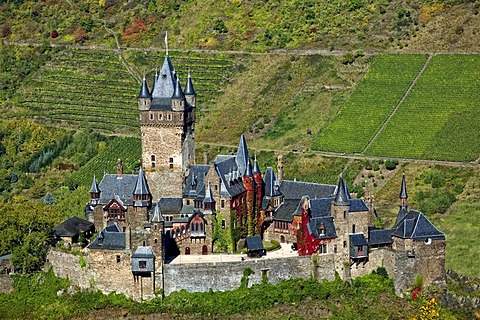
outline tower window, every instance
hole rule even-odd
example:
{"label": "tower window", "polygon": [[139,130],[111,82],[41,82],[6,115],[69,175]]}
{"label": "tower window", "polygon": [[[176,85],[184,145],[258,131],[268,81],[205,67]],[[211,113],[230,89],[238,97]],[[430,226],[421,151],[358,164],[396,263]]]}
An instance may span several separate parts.
{"label": "tower window", "polygon": [[142,245],[145,246],[146,246],[146,242],[147,241],[143,240]]}
{"label": "tower window", "polygon": [[169,158],[169,162],[172,163],[173,163],[173,158]]}
{"label": "tower window", "polygon": [[172,120],[172,115],[170,114],[168,114],[167,118],[168,120]]}
{"label": "tower window", "polygon": [[355,232],[356,227],[354,223],[352,226],[352,233],[356,233]]}
{"label": "tower window", "polygon": [[222,219],[222,226],[221,224],[223,230],[224,228],[225,230],[226,224],[226,223],[225,219]]}
{"label": "tower window", "polygon": [[154,120],[154,114],[152,113],[150,113],[150,120]]}
{"label": "tower window", "polygon": [[158,119],[161,120],[163,120],[163,114],[159,113],[158,115]]}
{"label": "tower window", "polygon": [[343,241],[343,247],[346,248],[347,246],[347,241]]}
{"label": "tower window", "polygon": [[120,255],[116,255],[116,262],[119,263],[120,263]]}
{"label": "tower window", "polygon": [[344,219],[346,219],[347,211],[344,211],[343,214]]}
{"label": "tower window", "polygon": [[225,208],[225,200],[222,199],[221,202],[221,208]]}

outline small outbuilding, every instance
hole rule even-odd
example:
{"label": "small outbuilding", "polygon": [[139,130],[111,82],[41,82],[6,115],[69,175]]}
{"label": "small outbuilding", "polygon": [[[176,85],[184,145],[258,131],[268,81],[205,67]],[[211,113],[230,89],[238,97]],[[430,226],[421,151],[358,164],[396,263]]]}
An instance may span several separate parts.
{"label": "small outbuilding", "polygon": [[261,257],[265,255],[266,255],[266,251],[264,248],[262,240],[260,236],[251,236],[246,238],[247,251],[247,255],[248,257],[257,258]]}
{"label": "small outbuilding", "polygon": [[71,244],[79,242],[80,238],[86,239],[90,238],[93,234],[95,230],[94,224],[87,220],[74,216],[64,221],[58,225],[53,229],[53,234],[57,239],[62,241],[66,244],[72,245]]}

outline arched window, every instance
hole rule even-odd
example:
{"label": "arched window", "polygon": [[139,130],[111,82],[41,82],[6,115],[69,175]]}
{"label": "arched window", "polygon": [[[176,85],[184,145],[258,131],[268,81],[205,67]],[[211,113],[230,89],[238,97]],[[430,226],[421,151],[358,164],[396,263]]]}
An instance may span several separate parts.
{"label": "arched window", "polygon": [[202,233],[204,230],[204,224],[202,223],[199,224],[200,230]]}
{"label": "arched window", "polygon": [[185,227],[183,226],[181,226],[181,233],[184,234],[185,234]]}

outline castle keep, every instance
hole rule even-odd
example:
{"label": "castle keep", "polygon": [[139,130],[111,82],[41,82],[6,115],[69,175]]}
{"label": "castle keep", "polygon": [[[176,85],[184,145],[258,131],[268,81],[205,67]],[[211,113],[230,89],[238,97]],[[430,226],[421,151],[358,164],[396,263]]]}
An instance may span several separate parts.
{"label": "castle keep", "polygon": [[[48,259],[57,275],[66,276],[82,288],[96,288],[106,292],[116,291],[140,300],[181,289],[199,291],[235,289],[235,284],[228,280],[240,277],[247,265],[277,281],[289,278],[315,276],[320,279],[332,279],[336,272],[344,281],[363,275],[383,266],[394,280],[397,293],[401,294],[413,285],[413,279],[418,274],[423,275],[425,285],[444,283],[445,238],[422,213],[408,208],[405,175],[400,184],[400,204],[398,216],[394,225],[386,230],[373,227],[372,212],[362,199],[353,199],[344,180],[340,177],[337,185],[284,180],[282,157],[278,158],[277,173],[269,166],[263,172],[255,156],[251,158],[245,136],[241,135],[236,155],[219,155],[210,163],[196,164],[194,140],[196,97],[192,79],[188,73],[184,89],[167,53],[160,71],[155,74],[151,92],[144,77],[138,97],[138,105],[142,144],[141,167],[136,174],[124,174],[121,158],[117,164],[117,173],[104,175],[99,183],[94,176],[90,192],[90,201],[85,208],[86,221],[68,220],[54,230],[55,235],[68,245],[95,229],[99,234],[83,249],[82,264],[79,258],[56,249],[50,251]],[[217,248],[215,226],[232,238],[233,251],[249,236],[291,244],[299,252],[296,259],[261,259],[262,266],[252,261],[223,264],[226,268],[216,268],[217,264],[200,264],[193,266],[169,266],[171,258],[180,255],[213,255]],[[315,262],[307,257],[316,256]],[[226,271],[230,279],[224,279]]]}

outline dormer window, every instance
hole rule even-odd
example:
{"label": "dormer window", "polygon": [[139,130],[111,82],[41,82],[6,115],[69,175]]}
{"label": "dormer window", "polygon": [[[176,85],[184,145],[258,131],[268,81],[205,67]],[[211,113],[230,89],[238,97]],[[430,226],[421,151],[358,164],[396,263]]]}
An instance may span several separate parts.
{"label": "dormer window", "polygon": [[319,231],[320,235],[325,235],[325,227],[323,223],[322,223],[319,228]]}

